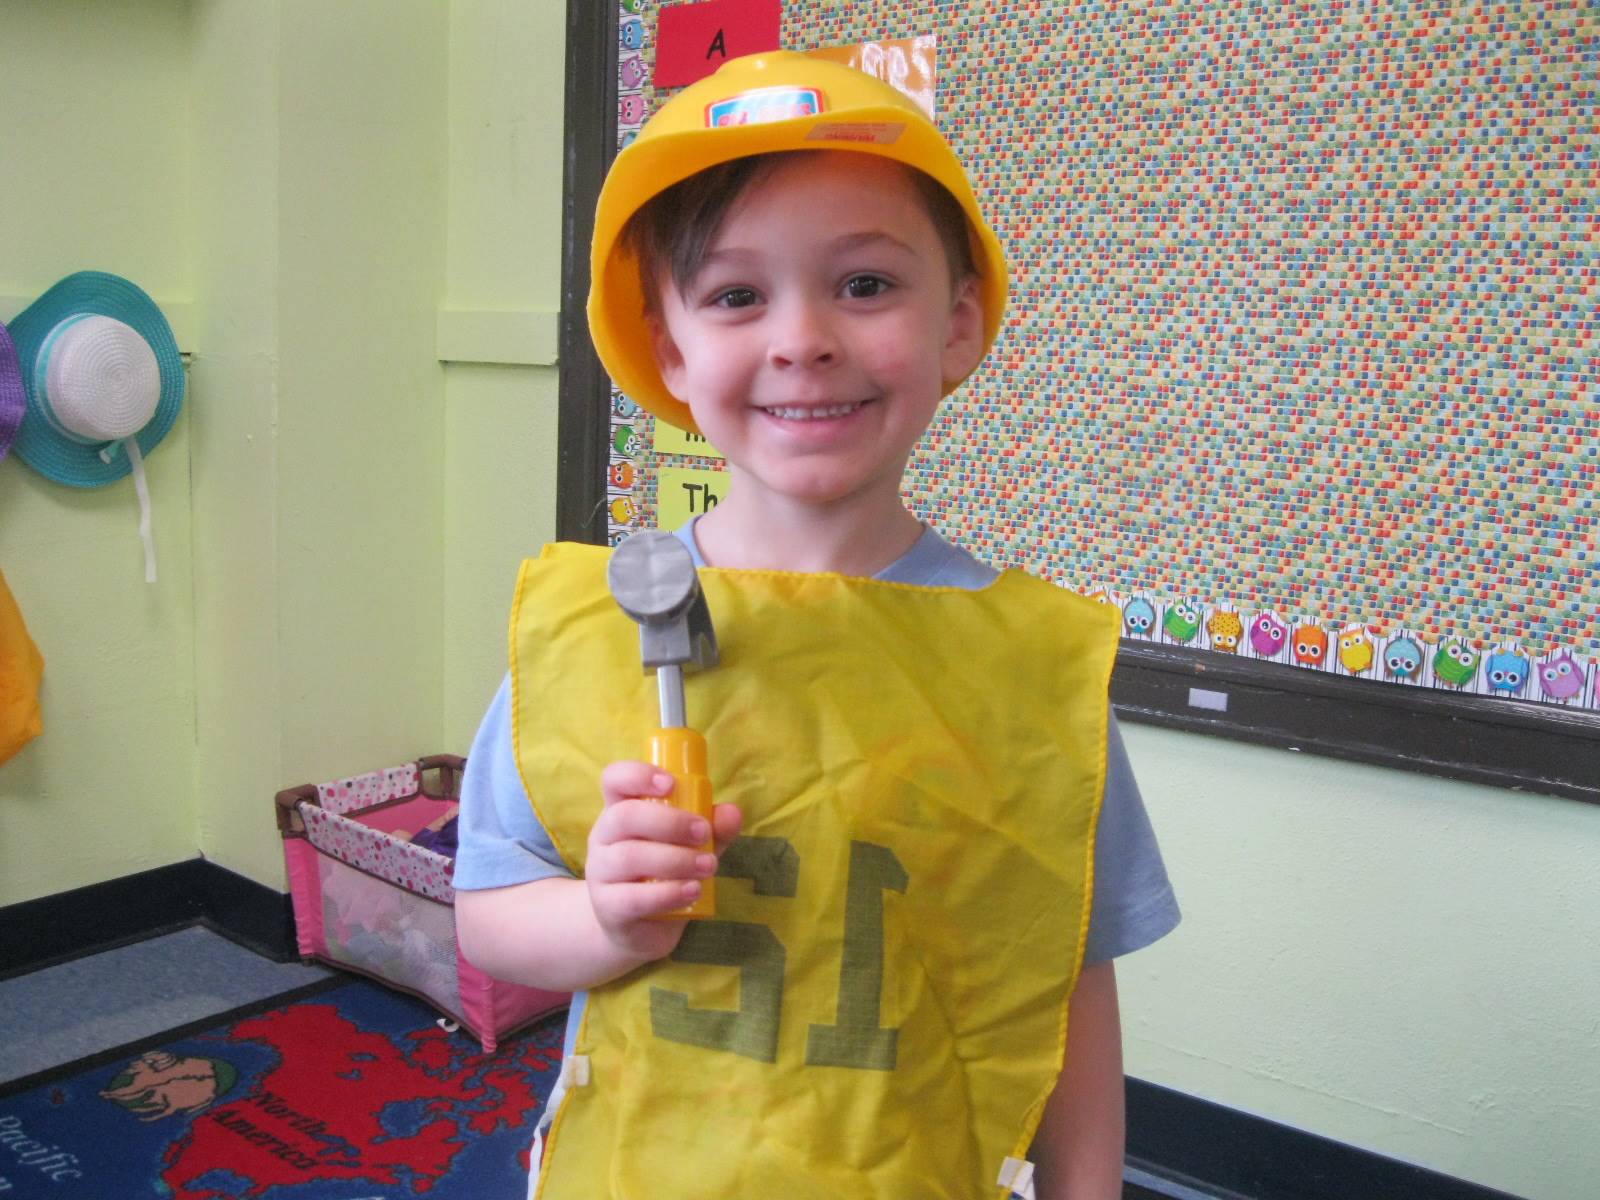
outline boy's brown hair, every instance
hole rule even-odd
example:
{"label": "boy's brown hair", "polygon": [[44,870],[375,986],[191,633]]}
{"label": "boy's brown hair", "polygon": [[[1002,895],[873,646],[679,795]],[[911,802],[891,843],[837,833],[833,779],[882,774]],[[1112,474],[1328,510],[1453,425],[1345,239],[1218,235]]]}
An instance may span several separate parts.
{"label": "boy's brown hair", "polygon": [[[816,151],[782,151],[743,157],[712,166],[669,187],[644,204],[626,223],[619,241],[637,260],[646,314],[658,316],[662,284],[669,280],[681,294],[701,268],[709,247],[736,201],[748,188],[777,168],[785,160]],[[968,224],[959,202],[937,181],[914,167],[898,164],[916,188],[946,253],[952,286],[978,274],[969,236]]]}

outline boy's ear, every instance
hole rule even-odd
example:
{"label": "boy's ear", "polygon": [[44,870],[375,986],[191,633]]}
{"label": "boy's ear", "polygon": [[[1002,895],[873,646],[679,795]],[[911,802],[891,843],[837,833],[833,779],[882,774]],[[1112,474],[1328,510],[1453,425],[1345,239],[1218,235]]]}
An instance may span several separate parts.
{"label": "boy's ear", "polygon": [[984,350],[982,305],[976,276],[969,276],[957,285],[950,313],[948,335],[942,354],[942,376],[948,386],[968,377],[977,367],[983,356]]}
{"label": "boy's ear", "polygon": [[663,319],[656,314],[646,317],[656,364],[669,393],[676,399],[687,404],[684,386],[684,360]]}

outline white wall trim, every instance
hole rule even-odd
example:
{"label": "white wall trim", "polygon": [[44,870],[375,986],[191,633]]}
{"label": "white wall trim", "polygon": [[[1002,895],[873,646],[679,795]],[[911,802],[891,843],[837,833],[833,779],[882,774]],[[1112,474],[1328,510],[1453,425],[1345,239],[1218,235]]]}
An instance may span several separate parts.
{"label": "white wall trim", "polygon": [[437,355],[440,361],[522,365],[555,365],[558,360],[558,313],[553,311],[440,309],[437,315]]}

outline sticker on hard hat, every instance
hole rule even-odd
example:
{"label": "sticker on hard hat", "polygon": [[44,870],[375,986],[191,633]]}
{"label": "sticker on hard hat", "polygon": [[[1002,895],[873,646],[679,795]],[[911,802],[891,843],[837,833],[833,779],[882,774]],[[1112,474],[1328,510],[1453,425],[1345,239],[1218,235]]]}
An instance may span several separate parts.
{"label": "sticker on hard hat", "polygon": [[830,122],[813,126],[806,134],[807,141],[835,141],[887,145],[896,142],[907,126],[903,123],[877,122]]}
{"label": "sticker on hard hat", "polygon": [[706,126],[710,128],[768,123],[814,116],[824,110],[823,96],[816,88],[773,87],[755,90],[706,106]]}

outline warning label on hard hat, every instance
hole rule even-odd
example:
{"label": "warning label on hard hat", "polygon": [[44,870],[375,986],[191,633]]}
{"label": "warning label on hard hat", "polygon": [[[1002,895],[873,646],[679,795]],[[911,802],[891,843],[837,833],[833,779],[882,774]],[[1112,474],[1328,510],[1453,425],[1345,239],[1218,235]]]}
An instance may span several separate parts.
{"label": "warning label on hard hat", "polygon": [[827,141],[837,141],[886,145],[896,142],[906,128],[905,124],[884,122],[829,122],[814,126],[806,135],[806,140]]}

